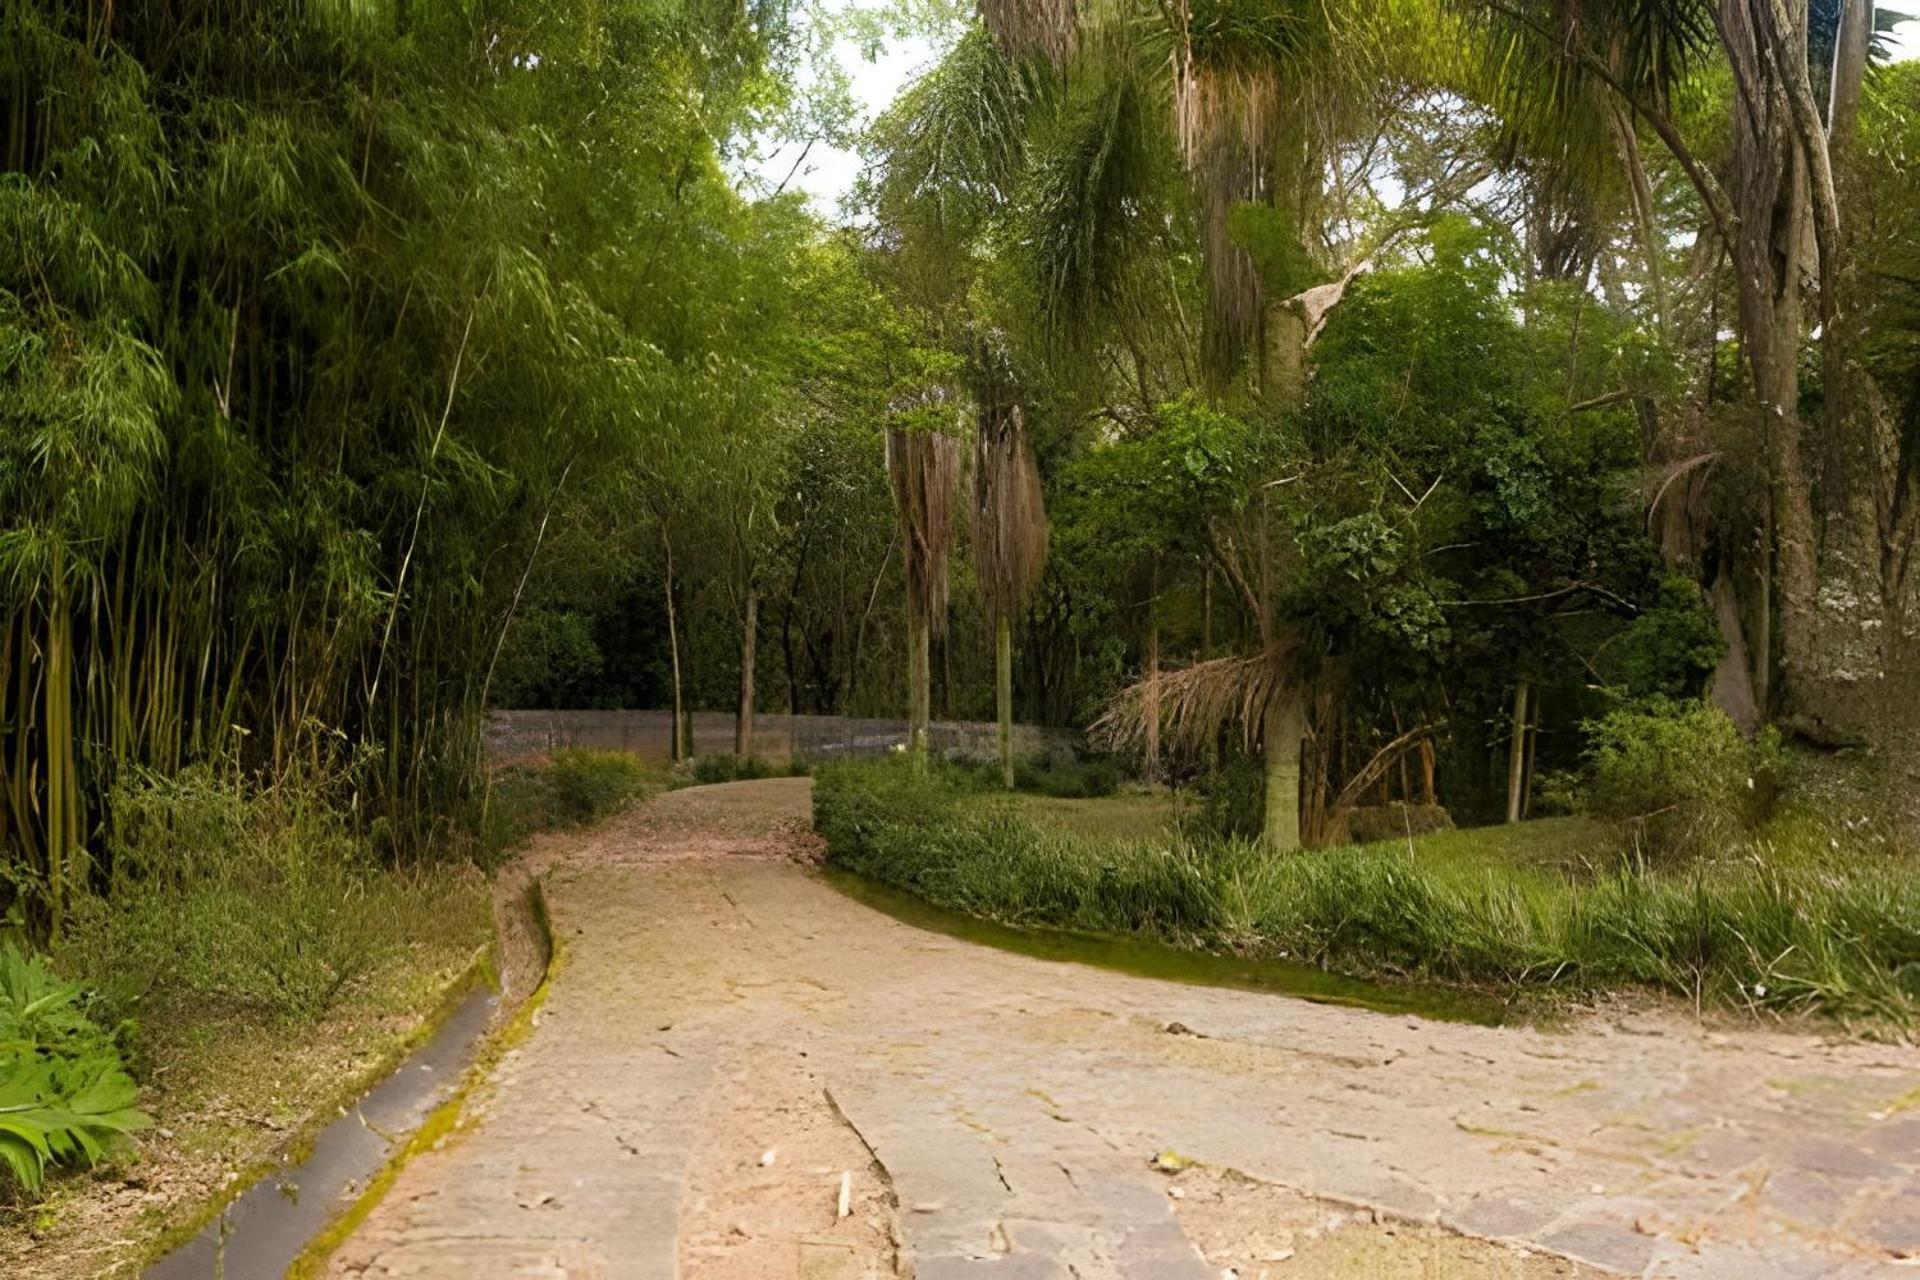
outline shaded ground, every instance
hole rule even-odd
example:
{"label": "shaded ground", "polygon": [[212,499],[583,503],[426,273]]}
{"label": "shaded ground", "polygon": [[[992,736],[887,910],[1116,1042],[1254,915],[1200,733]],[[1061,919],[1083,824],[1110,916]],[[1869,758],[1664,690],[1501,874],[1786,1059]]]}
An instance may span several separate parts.
{"label": "shaded ground", "polygon": [[1920,1248],[1920,1053],[1758,1031],[1729,1035],[1666,1015],[1590,1018],[1559,1032],[1442,1024],[1235,991],[1175,985],[1011,955],[913,929],[843,898],[790,859],[805,828],[806,780],[784,779],[674,792],[603,832],[542,843],[562,959],[537,1029],[491,1076],[453,1135],[414,1162],[333,1264],[334,1275],[808,1277],[1217,1277],[1229,1266],[1240,1276],[1871,1276]]}
{"label": "shaded ground", "polygon": [[121,1152],[93,1171],[52,1179],[44,1203],[0,1204],[0,1275],[12,1280],[73,1280],[134,1274],[157,1240],[276,1160],[280,1152],[382,1078],[412,1043],[485,942],[487,886],[477,872],[469,880],[449,881],[443,912],[420,944],[388,958],[346,988],[329,1014],[317,1022],[293,1022],[194,1009],[188,1018],[151,1019],[142,1026],[142,1106],[154,1116],[155,1127],[132,1135]]}

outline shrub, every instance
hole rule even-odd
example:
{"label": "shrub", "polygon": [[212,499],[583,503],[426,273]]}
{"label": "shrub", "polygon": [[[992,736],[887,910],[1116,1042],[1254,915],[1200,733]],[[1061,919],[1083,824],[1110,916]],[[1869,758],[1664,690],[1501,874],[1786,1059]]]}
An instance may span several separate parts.
{"label": "shrub", "polygon": [[738,781],[758,780],[776,776],[777,772],[773,765],[758,756],[739,757],[726,754],[716,754],[697,757],[692,763],[691,773],[693,781],[702,786]]}
{"label": "shrub", "polygon": [[1117,793],[1120,777],[1118,766],[1109,757],[1095,758],[1062,762],[1043,758],[1018,761],[1015,767],[1015,788],[1020,791],[1068,799],[1106,797]]}
{"label": "shrub", "polygon": [[[1419,841],[1273,855],[1247,841],[1106,840],[1059,834],[1022,819],[1015,805],[894,764],[834,766],[817,776],[814,794],[816,828],[826,841],[829,861],[944,907],[1015,925],[1142,935],[1173,943],[1295,958],[1356,975],[1407,975],[1520,989],[1650,987],[1693,1001],[1788,1012],[1816,1011],[1907,1022],[1920,998],[1920,886],[1897,863],[1853,868],[1842,876],[1826,866],[1775,866],[1756,858],[1697,862],[1684,869],[1626,865],[1598,880],[1521,863],[1443,856]],[[1449,846],[1472,835],[1449,833]]]}
{"label": "shrub", "polygon": [[1181,807],[1180,829],[1190,839],[1201,840],[1256,839],[1262,831],[1265,800],[1265,779],[1259,762],[1245,753],[1236,752],[1222,757],[1214,767],[1199,776],[1191,789],[1197,803]]}
{"label": "shrub", "polygon": [[40,957],[26,955],[11,943],[0,945],[0,1169],[29,1192],[40,1189],[49,1164],[69,1167],[96,1162],[115,1138],[150,1123],[135,1107],[136,1087],[124,1069],[118,1044],[83,1010],[80,986],[59,981]]}
{"label": "shrub", "polygon": [[484,911],[484,895],[458,892],[454,871],[382,871],[336,810],[296,779],[267,789],[197,769],[175,776],[138,775],[118,786],[110,797],[106,883],[78,897],[58,958],[92,984],[109,1007],[124,1015],[188,1006],[210,1006],[258,1016],[312,1019],[321,1015],[346,985],[426,933],[472,922],[448,911],[453,901]]}
{"label": "shrub", "polygon": [[538,831],[585,826],[603,819],[658,791],[665,782],[659,770],[640,758],[626,752],[577,748],[559,751],[543,766],[511,766],[497,771],[492,779],[474,860],[490,872]]}
{"label": "shrub", "polygon": [[1748,744],[1725,713],[1707,704],[1656,699],[1638,706],[1619,709],[1587,725],[1592,780],[1588,798],[1593,812],[1625,824],[1636,851],[1659,858],[1676,858],[1726,850],[1765,817],[1774,793],[1780,750],[1777,736],[1769,732],[1758,743]]}
{"label": "shrub", "polygon": [[659,787],[656,772],[642,759],[627,752],[576,748],[555,753],[547,769],[556,802],[556,822],[560,825],[586,825],[621,811]]}

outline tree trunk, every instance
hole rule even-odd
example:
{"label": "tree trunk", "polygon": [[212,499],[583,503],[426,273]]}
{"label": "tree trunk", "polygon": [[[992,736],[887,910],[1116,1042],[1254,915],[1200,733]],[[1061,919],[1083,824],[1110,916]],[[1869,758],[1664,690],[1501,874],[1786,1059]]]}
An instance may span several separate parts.
{"label": "tree trunk", "polygon": [[1827,127],[1835,153],[1847,150],[1855,131],[1869,51],[1874,7],[1873,0],[1841,0],[1839,24],[1836,33],[1828,100]]}
{"label": "tree trunk", "polygon": [[664,595],[669,634],[672,690],[669,735],[669,758],[676,762],[686,758],[688,753],[683,737],[683,691],[674,596],[674,582],[671,545],[663,528],[661,537],[664,555]]}
{"label": "tree trunk", "polygon": [[756,668],[757,660],[757,617],[759,600],[757,588],[750,586],[746,590],[740,658],[740,683],[734,748],[736,757],[744,759],[752,755],[754,749]]}
{"label": "tree trunk", "polygon": [[1664,335],[1670,330],[1667,294],[1662,260],[1664,249],[1658,233],[1656,212],[1649,179],[1639,150],[1634,121],[1618,103],[1611,105],[1609,118],[1629,181],[1637,237],[1642,247],[1658,332]]}
{"label": "tree trunk", "polygon": [[1537,688],[1531,692],[1529,700],[1529,712],[1526,729],[1526,745],[1521,796],[1521,817],[1524,821],[1531,814],[1531,797],[1535,776],[1535,764],[1539,732],[1540,710],[1540,699]]}
{"label": "tree trunk", "polygon": [[1160,667],[1160,652],[1157,613],[1150,604],[1145,658],[1146,674],[1146,686],[1144,702],[1143,772],[1147,780],[1154,781],[1161,777],[1161,749],[1160,728],[1161,704],[1159,683]]}
{"label": "tree trunk", "polygon": [[[1719,29],[1735,82],[1729,192],[1737,222],[1728,247],[1735,266],[1741,333],[1755,388],[1759,438],[1768,462],[1770,543],[1761,553],[1770,562],[1770,607],[1756,610],[1756,631],[1762,614],[1778,618],[1779,681],[1769,679],[1770,645],[1754,644],[1757,698],[1763,716],[1776,697],[1790,714],[1817,698],[1818,548],[1811,489],[1799,412],[1799,355],[1808,264],[1817,260],[1824,310],[1829,309],[1839,250],[1825,137],[1805,119],[1812,107],[1805,60],[1806,0],[1719,0]],[[1833,324],[1827,323],[1821,341],[1834,341]]]}
{"label": "tree trunk", "polygon": [[1011,792],[1015,784],[1013,732],[1012,656],[1011,618],[1002,612],[996,619],[996,703],[999,749],[1004,787]]}
{"label": "tree trunk", "polygon": [[1297,850],[1302,844],[1300,799],[1301,745],[1304,734],[1302,706],[1298,696],[1282,692],[1270,698],[1263,715],[1263,736],[1265,795],[1262,844],[1270,853]]}
{"label": "tree trunk", "polygon": [[924,772],[927,766],[930,742],[931,664],[929,623],[919,610],[910,607],[908,621],[908,752],[917,771]]}
{"label": "tree trunk", "polygon": [[1511,717],[1508,793],[1506,819],[1507,823],[1518,823],[1522,817],[1524,804],[1527,721],[1530,683],[1523,679],[1516,686]]}
{"label": "tree trunk", "polygon": [[63,554],[56,549],[53,561],[53,582],[48,609],[42,728],[47,775],[46,867],[50,941],[59,943],[64,929],[71,863],[78,846],[79,821],[72,719],[72,625]]}

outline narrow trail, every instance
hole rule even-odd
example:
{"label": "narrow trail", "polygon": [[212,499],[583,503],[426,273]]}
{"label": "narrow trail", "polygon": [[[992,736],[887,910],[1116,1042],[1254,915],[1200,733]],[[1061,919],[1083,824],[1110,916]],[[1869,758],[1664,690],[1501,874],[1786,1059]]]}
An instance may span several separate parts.
{"label": "narrow trail", "polygon": [[1920,1248],[1920,1051],[1765,1032],[1718,1033],[1671,1016],[1591,1017],[1559,1032],[1443,1024],[1235,991],[1175,985],[1020,957],[914,929],[841,897],[795,860],[807,845],[807,781],[785,779],[672,792],[601,833],[543,843],[549,902],[565,956],[532,1035],[499,1063],[452,1136],[415,1159],[331,1264],[334,1276],[862,1280],[869,1277],[1096,1280],[1237,1277],[1865,1276],[1914,1274],[1898,1262]]}

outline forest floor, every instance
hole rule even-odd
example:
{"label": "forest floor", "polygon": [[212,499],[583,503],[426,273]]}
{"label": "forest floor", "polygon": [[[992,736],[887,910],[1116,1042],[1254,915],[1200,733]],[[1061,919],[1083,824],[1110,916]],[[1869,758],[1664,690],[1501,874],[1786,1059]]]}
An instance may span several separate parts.
{"label": "forest floor", "polygon": [[182,1237],[198,1222],[386,1075],[408,1050],[421,1041],[473,976],[487,933],[487,885],[478,874],[450,882],[431,938],[377,966],[349,986],[326,1015],[315,1021],[272,1019],[203,1010],[144,1029],[141,1104],[154,1116],[154,1127],[132,1135],[126,1149],[90,1172],[51,1180],[45,1199],[0,1207],[0,1275],[13,1280],[64,1280],[133,1275],[161,1242]]}
{"label": "forest floor", "polygon": [[1011,954],[916,929],[851,901],[811,873],[806,779],[780,779],[671,792],[600,831],[538,841],[561,957],[532,1035],[500,1060],[446,1140],[415,1157],[330,1265],[334,1276],[688,1276],[698,1280],[998,1277],[1237,1277],[1864,1276],[1891,1273],[1920,1250],[1920,1050],[1695,1021],[1676,1010],[1594,1012],[1542,1029],[1441,1023],[1233,990],[1173,984]]}

